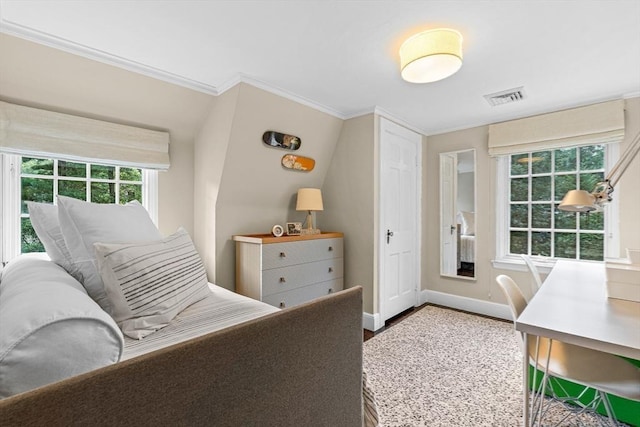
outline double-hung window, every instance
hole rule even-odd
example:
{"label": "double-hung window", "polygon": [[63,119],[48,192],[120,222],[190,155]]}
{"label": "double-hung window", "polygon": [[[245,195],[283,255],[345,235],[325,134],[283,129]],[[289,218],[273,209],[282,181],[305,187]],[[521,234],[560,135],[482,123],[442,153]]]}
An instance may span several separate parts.
{"label": "double-hung window", "polygon": [[583,260],[603,260],[605,253],[605,211],[587,213],[567,212],[559,210],[558,206],[567,191],[578,188],[590,192],[596,187],[597,183],[604,180],[607,150],[605,145],[587,145],[584,146],[509,155],[505,165],[508,169],[508,189],[506,205],[506,221],[507,229],[505,247],[507,255],[524,254],[543,257],[564,258]]}
{"label": "double-hung window", "polygon": [[0,101],[0,200],[1,204],[0,261],[6,262],[23,252],[43,251],[42,245],[31,227],[26,201],[55,203],[57,194],[99,203],[126,203],[136,199],[144,205],[155,223],[157,218],[157,171],[169,169],[169,132],[146,129],[34,108]]}
{"label": "double-hung window", "polygon": [[21,156],[4,154],[2,164],[2,181],[3,195],[2,199],[3,239],[3,261],[7,261],[21,253],[36,252],[44,252],[44,248],[32,227],[26,201],[55,204],[57,194],[96,203],[125,203],[136,200],[146,207],[154,221],[156,220],[157,190],[157,171],[138,168],[63,160],[59,159]]}

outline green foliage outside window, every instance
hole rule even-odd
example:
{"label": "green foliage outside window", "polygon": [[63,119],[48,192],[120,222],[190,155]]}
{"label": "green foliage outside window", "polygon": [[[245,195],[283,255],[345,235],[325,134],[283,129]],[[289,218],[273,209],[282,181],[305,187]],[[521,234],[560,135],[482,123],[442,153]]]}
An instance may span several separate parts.
{"label": "green foliage outside window", "polygon": [[558,205],[567,191],[578,188],[591,192],[598,182],[604,181],[605,145],[594,145],[575,148],[552,150],[515,155],[510,156],[509,227],[509,254],[526,254],[560,258],[595,260],[602,260],[604,256],[604,213],[576,213],[559,211]]}
{"label": "green foliage outside window", "polygon": [[72,162],[59,160],[22,157],[21,168],[21,253],[34,252],[43,252],[44,248],[33,229],[28,213],[26,202],[31,201],[46,203],[54,203],[55,195],[62,195],[82,200],[88,200],[95,203],[116,203],[124,204],[134,200],[142,201],[142,169]]}

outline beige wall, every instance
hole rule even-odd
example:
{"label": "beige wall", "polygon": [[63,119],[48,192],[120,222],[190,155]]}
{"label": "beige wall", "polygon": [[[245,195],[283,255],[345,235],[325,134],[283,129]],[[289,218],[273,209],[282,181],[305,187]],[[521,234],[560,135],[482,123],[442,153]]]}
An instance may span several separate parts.
{"label": "beige wall", "polygon": [[170,152],[171,160],[171,170],[159,174],[159,228],[165,234],[173,233],[180,225],[193,232],[193,141],[214,97],[108,65],[0,33],[0,99],[10,102],[140,127],[169,131],[171,138]]}
{"label": "beige wall", "polygon": [[363,116],[345,121],[326,177],[322,186],[325,209],[318,217],[320,225],[325,229],[343,231],[345,235],[344,243],[345,247],[345,273],[344,283],[347,288],[358,285],[363,287],[363,304],[365,313],[374,313],[374,297],[375,293],[374,284],[375,261],[374,254],[374,208],[374,144],[375,122],[373,113]]}
{"label": "beige wall", "polygon": [[[496,239],[496,200],[495,196],[496,182],[496,160],[488,156],[487,145],[488,125],[474,128],[428,137],[426,153],[423,157],[424,164],[423,175],[424,194],[431,196],[423,198],[424,227],[423,234],[422,288],[476,299],[501,303],[506,302],[495,282],[495,277],[500,274],[508,274],[523,287],[523,291],[528,292],[531,278],[526,271],[501,270],[492,267],[491,260],[495,257]],[[439,153],[457,150],[476,149],[477,208],[476,213],[476,236],[477,242],[476,281],[443,277],[439,273]],[[614,192],[614,198],[620,202],[620,246],[623,254],[626,247],[640,247],[640,221],[637,213],[640,209],[640,192],[637,187],[640,182],[640,155],[635,160]],[[640,98],[626,99],[626,135],[621,145],[621,153],[640,128]]]}
{"label": "beige wall", "polygon": [[[298,188],[305,187],[321,188],[330,164],[343,121],[333,116],[246,84],[239,84],[236,95],[224,100],[219,108],[231,116],[230,128],[222,173],[218,182],[206,180],[212,175],[206,171],[208,159],[198,159],[196,164],[195,179],[199,186],[195,198],[211,198],[215,186],[219,185],[214,216],[198,219],[196,227],[212,233],[210,224],[215,224],[213,232],[208,238],[215,236],[215,248],[204,248],[208,271],[215,270],[215,283],[231,290],[235,287],[235,245],[231,237],[236,234],[257,233],[270,233],[272,225],[295,221],[305,221],[306,213],[295,211],[295,201]],[[283,169],[280,158],[288,151],[265,146],[262,141],[262,135],[268,129],[299,136],[302,142],[296,154],[312,158],[317,162],[312,172],[301,172]],[[205,139],[202,134],[197,141],[196,153],[202,153],[209,149],[200,146],[225,142],[221,139]]]}

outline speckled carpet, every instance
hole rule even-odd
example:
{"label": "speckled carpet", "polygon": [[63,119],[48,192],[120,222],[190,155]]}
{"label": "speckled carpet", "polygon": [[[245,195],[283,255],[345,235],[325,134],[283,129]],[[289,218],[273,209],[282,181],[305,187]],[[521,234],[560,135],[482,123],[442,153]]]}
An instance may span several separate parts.
{"label": "speckled carpet", "polygon": [[[377,402],[380,425],[385,427],[400,426],[406,427],[429,426],[509,427],[522,425],[522,361],[512,323],[495,320],[434,306],[427,306],[392,327],[364,342],[364,370]],[[598,426],[603,418],[590,414],[562,425],[575,426]]]}

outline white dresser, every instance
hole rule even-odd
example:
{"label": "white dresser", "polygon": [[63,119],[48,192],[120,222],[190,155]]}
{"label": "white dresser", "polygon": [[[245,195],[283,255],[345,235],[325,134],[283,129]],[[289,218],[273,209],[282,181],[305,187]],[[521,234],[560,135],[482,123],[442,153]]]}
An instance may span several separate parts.
{"label": "white dresser", "polygon": [[237,235],[232,237],[236,244],[236,292],[281,308],[293,306],[330,293],[343,289],[343,234],[335,232],[314,235],[274,237],[270,234],[250,235]]}

